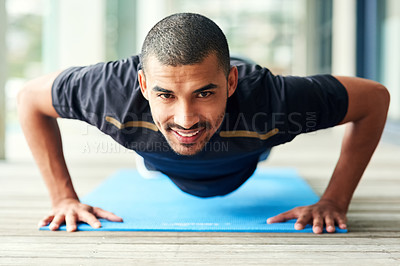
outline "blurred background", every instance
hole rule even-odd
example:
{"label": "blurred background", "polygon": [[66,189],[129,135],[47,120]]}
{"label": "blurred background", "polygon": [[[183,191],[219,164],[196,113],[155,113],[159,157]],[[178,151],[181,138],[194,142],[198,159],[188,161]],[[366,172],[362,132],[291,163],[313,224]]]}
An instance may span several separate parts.
{"label": "blurred background", "polygon": [[[84,65],[124,58],[140,52],[141,45],[147,32],[157,21],[170,14],[178,12],[194,12],[203,14],[214,20],[226,34],[232,53],[245,56],[268,68],[275,74],[292,75],[308,75],[320,73],[328,73],[364,77],[383,83],[391,91],[391,104],[389,118],[384,136],[384,141],[400,143],[400,1],[394,0],[187,0],[0,0],[0,158],[11,160],[30,158],[30,153],[25,143],[17,120],[16,105],[16,95],[25,82],[42,74],[74,65]],[[92,129],[78,123],[73,126],[82,135],[86,135]]]}

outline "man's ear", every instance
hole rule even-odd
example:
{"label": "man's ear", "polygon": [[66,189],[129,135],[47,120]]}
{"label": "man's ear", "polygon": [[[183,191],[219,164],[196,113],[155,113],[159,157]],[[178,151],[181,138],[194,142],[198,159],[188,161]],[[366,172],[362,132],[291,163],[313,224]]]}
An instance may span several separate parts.
{"label": "man's ear", "polygon": [[144,74],[143,70],[139,70],[138,75],[138,79],[140,87],[142,94],[146,100],[148,100],[147,89],[146,79]]}
{"label": "man's ear", "polygon": [[232,66],[234,67],[231,67],[230,72],[228,76],[228,97],[230,97],[235,91],[237,87],[238,81],[238,71],[236,66]]}

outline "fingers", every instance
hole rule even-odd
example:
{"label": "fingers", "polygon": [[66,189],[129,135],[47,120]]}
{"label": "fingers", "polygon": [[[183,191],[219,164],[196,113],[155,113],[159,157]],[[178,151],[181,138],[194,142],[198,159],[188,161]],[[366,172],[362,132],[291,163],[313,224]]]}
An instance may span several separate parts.
{"label": "fingers", "polygon": [[335,221],[333,217],[329,215],[325,217],[326,232],[327,231],[329,233],[334,233],[335,231]]}
{"label": "fingers", "polygon": [[117,216],[114,214],[105,210],[85,204],[83,204],[76,199],[65,199],[65,200],[58,202],[56,206],[53,206],[53,214],[46,216],[41,220],[39,221],[38,226],[41,227],[49,224],[49,228],[53,231],[58,230],[61,225],[65,222],[67,231],[72,232],[77,230],[77,223],[81,221],[87,223],[92,227],[96,229],[101,227],[101,224],[97,217],[106,219],[115,222],[123,222],[122,218]]}
{"label": "fingers", "polygon": [[341,216],[337,215],[336,218],[335,218],[338,225],[340,229],[345,229],[347,228],[346,221],[347,223],[346,218],[345,216]]}
{"label": "fingers", "polygon": [[296,212],[295,210],[291,210],[286,212],[285,212],[275,216],[268,219],[267,218],[267,223],[269,224],[274,223],[278,223],[287,221],[292,219],[296,219],[297,217]]}
{"label": "fingers", "polygon": [[346,229],[347,227],[346,223],[346,219],[345,215],[342,215],[338,213],[334,213],[333,216],[329,215],[328,214],[325,218],[326,230],[328,233],[333,233],[336,231],[335,224],[337,224],[338,225],[340,229]]}
{"label": "fingers", "polygon": [[49,226],[50,230],[55,231],[56,229],[57,231],[60,226],[65,220],[65,215],[63,214],[59,214],[61,215],[56,215],[52,221]]}
{"label": "fingers", "polygon": [[297,220],[294,227],[295,227],[296,230],[303,230],[307,224],[309,224],[312,219],[312,214],[309,212],[305,212],[300,215]]}
{"label": "fingers", "polygon": [[323,216],[317,215],[315,217],[314,215],[313,222],[313,232],[316,234],[322,234],[323,232],[324,221],[322,217]]}
{"label": "fingers", "polygon": [[65,219],[66,223],[66,229],[68,232],[72,232],[76,231],[77,227],[77,215],[74,213],[70,213],[69,215],[68,213]]}
{"label": "fingers", "polygon": [[346,212],[339,208],[335,205],[330,202],[325,202],[323,201],[309,206],[299,207],[295,208],[291,210],[270,218],[267,221],[268,224],[280,222],[284,222],[288,220],[298,218],[294,226],[296,230],[303,230],[308,224],[312,224],[312,229],[314,233],[319,234],[323,233],[325,224],[327,233],[333,233],[336,231],[335,224],[337,224],[340,229],[347,229],[346,220]]}
{"label": "fingers", "polygon": [[106,219],[110,221],[117,222],[123,222],[123,220],[122,218],[118,216],[113,213],[109,212],[97,207],[94,207],[93,210],[94,215],[98,216],[97,217]]}
{"label": "fingers", "polygon": [[45,226],[46,226],[54,219],[54,215],[47,215],[49,216],[45,216],[42,220],[39,221],[38,226],[39,228]]}
{"label": "fingers", "polygon": [[307,224],[313,224],[313,232],[317,234],[322,234],[324,229],[324,225],[328,233],[334,233],[336,230],[335,223],[339,225],[339,228],[343,229],[347,228],[346,224],[346,220],[345,216],[340,215],[336,213],[336,214],[332,215],[331,213],[323,213],[315,212],[315,213],[302,216],[297,221],[295,225],[295,229],[300,230],[304,229]]}
{"label": "fingers", "polygon": [[101,223],[100,222],[96,217],[95,215],[89,212],[85,212],[81,214],[79,214],[79,220],[85,222],[91,226],[92,227],[96,229],[100,228],[101,227]]}

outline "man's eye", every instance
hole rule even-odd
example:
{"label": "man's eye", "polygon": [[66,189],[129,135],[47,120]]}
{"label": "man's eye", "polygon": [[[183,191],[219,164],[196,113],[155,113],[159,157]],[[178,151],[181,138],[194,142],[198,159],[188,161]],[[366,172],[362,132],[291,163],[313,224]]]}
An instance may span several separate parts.
{"label": "man's eye", "polygon": [[199,98],[205,98],[213,94],[212,92],[201,92],[198,94]]}
{"label": "man's eye", "polygon": [[157,96],[163,99],[169,99],[173,97],[173,95],[171,94],[160,94]]}

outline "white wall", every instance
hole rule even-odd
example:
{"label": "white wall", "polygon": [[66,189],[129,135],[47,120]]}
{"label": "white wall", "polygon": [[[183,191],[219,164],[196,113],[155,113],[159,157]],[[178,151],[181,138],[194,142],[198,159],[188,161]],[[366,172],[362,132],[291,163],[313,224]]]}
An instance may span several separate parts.
{"label": "white wall", "polygon": [[137,19],[136,23],[137,27],[137,39],[136,41],[137,53],[140,53],[143,42],[147,34],[154,25],[159,21],[168,15],[169,15],[169,8],[168,1],[164,0],[137,0]]}
{"label": "white wall", "polygon": [[5,121],[6,117],[5,112],[5,92],[6,64],[6,60],[5,31],[6,19],[5,4],[5,0],[0,0],[0,159],[5,159]]}
{"label": "white wall", "polygon": [[382,52],[383,60],[383,82],[390,92],[391,96],[391,103],[389,111],[389,117],[398,120],[400,119],[400,1],[396,0],[387,0],[387,12],[383,27],[383,39],[384,39]]}
{"label": "white wall", "polygon": [[105,7],[106,7],[105,0],[62,0],[56,1],[52,0],[48,0],[47,3],[48,10],[46,10],[44,32],[44,62],[46,72],[74,65],[86,65],[96,63],[105,59],[106,16]]}
{"label": "white wall", "polygon": [[332,35],[332,74],[339,75],[354,76],[356,72],[356,0],[333,0],[333,12]]}

